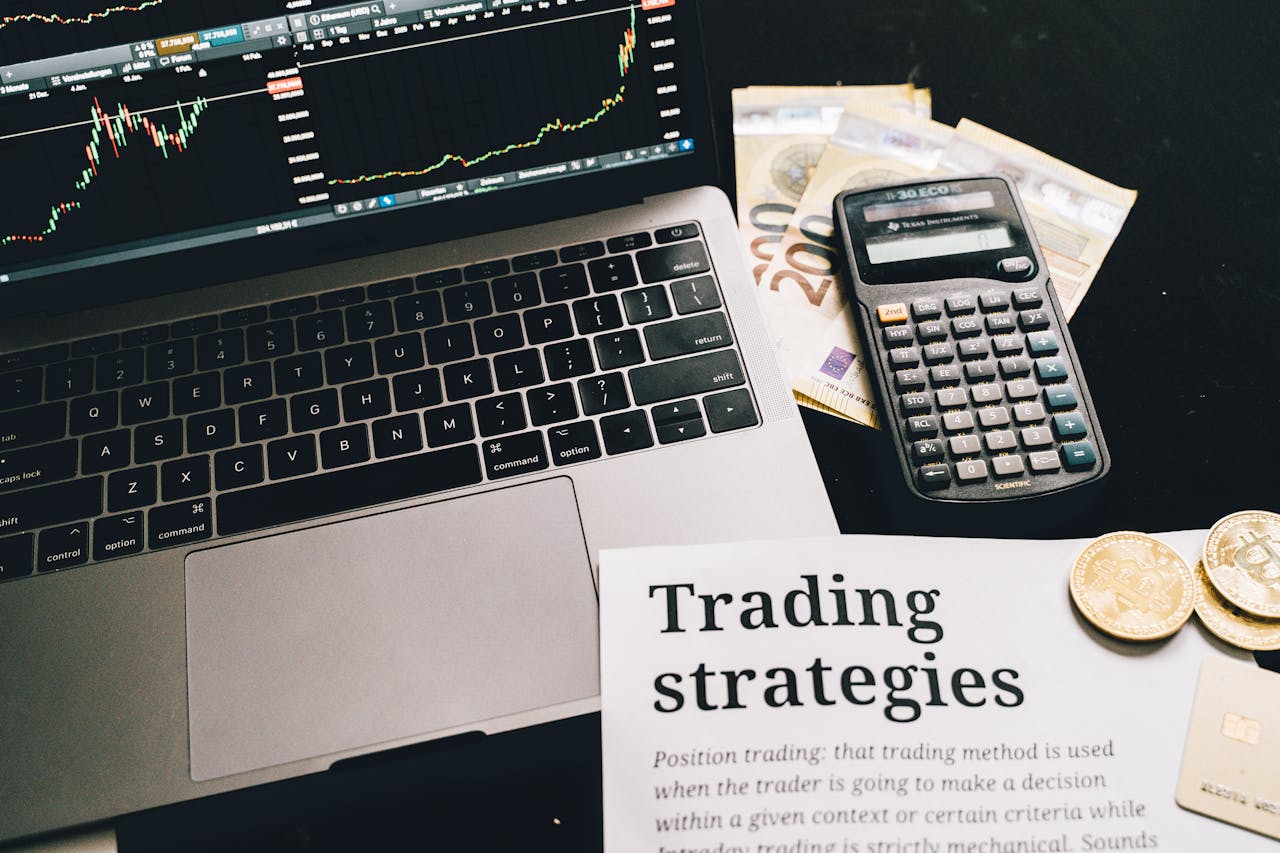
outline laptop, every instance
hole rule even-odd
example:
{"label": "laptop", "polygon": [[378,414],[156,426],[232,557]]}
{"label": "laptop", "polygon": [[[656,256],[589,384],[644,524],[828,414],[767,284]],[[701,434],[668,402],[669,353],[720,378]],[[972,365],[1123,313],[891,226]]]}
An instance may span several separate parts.
{"label": "laptop", "polygon": [[148,0],[72,15],[29,12],[0,20],[0,492],[0,843],[154,807],[324,771],[339,761],[462,733],[506,731],[598,710],[596,565],[600,548],[836,533],[836,525],[794,402],[770,350],[727,200],[718,189],[696,3],[689,0],[386,0],[334,6],[323,0],[244,0],[214,4]]}

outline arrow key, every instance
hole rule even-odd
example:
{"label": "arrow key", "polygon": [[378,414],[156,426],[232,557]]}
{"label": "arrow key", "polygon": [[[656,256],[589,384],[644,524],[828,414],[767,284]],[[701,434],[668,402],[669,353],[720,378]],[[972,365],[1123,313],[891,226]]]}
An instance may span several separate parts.
{"label": "arrow key", "polygon": [[39,539],[38,554],[38,566],[40,571],[55,571],[84,564],[88,561],[89,531],[88,521],[47,529],[41,532]]}
{"label": "arrow key", "polygon": [[648,419],[643,411],[635,410],[603,417],[599,422],[606,452],[611,455],[643,449],[653,446],[654,442],[649,426]]}
{"label": "arrow key", "polygon": [[739,389],[706,397],[703,402],[712,433],[719,433],[756,426],[759,422],[749,391],[745,389]]}
{"label": "arrow key", "polygon": [[143,550],[145,532],[144,527],[144,514],[140,511],[100,519],[94,523],[93,559],[97,561],[139,553]]}
{"label": "arrow key", "polygon": [[951,485],[951,475],[949,467],[944,464],[935,464],[922,467],[918,473],[918,483],[921,489],[927,491],[945,489]]}

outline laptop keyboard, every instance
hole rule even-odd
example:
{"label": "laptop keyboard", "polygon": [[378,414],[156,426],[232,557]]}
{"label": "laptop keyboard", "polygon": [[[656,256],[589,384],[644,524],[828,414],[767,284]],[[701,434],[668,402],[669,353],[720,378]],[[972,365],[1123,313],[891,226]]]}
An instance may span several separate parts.
{"label": "laptop keyboard", "polygon": [[699,227],[692,223],[234,310],[0,356],[0,581],[293,522],[753,427],[760,423]]}

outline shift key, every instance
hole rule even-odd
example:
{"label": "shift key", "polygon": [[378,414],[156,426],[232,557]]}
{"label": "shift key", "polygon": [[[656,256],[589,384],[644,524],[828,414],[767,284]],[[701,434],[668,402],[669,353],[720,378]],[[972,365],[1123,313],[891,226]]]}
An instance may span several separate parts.
{"label": "shift key", "polygon": [[644,405],[745,384],[746,378],[736,352],[732,350],[724,350],[637,368],[628,373],[636,405]]}
{"label": "shift key", "polygon": [[0,536],[16,532],[94,517],[101,513],[103,501],[103,477],[95,476],[22,491],[0,494]]}

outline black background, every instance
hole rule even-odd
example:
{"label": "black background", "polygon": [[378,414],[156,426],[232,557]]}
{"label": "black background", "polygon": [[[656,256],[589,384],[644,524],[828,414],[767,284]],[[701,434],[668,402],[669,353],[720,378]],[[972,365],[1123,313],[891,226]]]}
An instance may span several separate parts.
{"label": "black background", "polygon": [[[1272,84],[1280,6],[1265,3],[1150,0],[876,0],[872,2],[706,0],[704,26],[721,163],[732,164],[730,89],[750,84],[913,83],[933,87],[934,117],[951,124],[967,116],[1121,186],[1138,189],[1138,201],[1071,328],[1112,453],[1114,468],[1103,501],[1068,532],[1083,536],[1123,528],[1151,531],[1206,527],[1225,514],[1245,508],[1278,509],[1276,436],[1280,405],[1280,288],[1276,269],[1280,256],[1280,99]],[[200,838],[212,849],[596,850],[600,849],[599,717],[590,716],[511,735],[433,748],[431,753],[150,815],[120,824],[122,849],[197,849]],[[881,509],[866,469],[877,444],[868,431],[806,412],[805,421],[844,532],[881,532],[903,526]],[[720,183],[733,198],[734,182],[730,164]]]}

